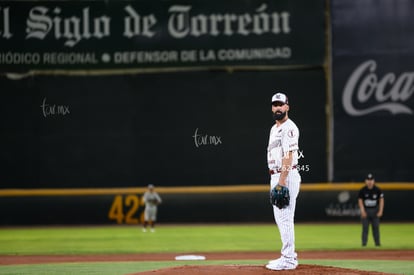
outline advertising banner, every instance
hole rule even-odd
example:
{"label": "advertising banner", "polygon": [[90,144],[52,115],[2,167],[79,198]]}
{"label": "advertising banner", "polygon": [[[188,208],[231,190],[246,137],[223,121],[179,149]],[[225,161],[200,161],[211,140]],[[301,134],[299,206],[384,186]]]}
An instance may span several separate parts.
{"label": "advertising banner", "polygon": [[88,70],[115,69],[140,69],[174,67],[269,65],[323,65],[325,42],[324,1],[260,1],[256,0],[244,1],[235,0],[223,1],[169,1],[138,0],[134,1],[0,1],[0,72],[23,72],[33,70],[77,69]]}
{"label": "advertising banner", "polygon": [[[142,204],[142,194],[120,194],[112,195],[46,196],[1,197],[0,207],[5,210],[0,221],[0,225],[49,225],[54,224],[61,225],[82,224],[86,225],[95,224],[116,224],[135,225],[142,224],[144,217],[144,204]],[[246,222],[253,223],[262,222],[272,224],[274,221],[272,207],[269,202],[268,191],[263,192],[191,193],[159,193],[164,202],[158,206],[157,221],[161,225],[183,223],[218,223]],[[313,223],[328,222],[335,222],[340,223],[347,222],[360,223],[360,213],[357,201],[358,192],[354,190],[332,191],[301,191],[296,204],[295,222],[309,222]],[[385,190],[385,198],[386,204],[384,215],[381,220],[385,222],[414,222],[414,216],[411,210],[414,206],[413,196],[414,190]],[[197,211],[189,211],[189,209],[197,209]]]}
{"label": "advertising banner", "polygon": [[372,172],[380,181],[414,181],[414,173],[412,157],[414,153],[414,62],[414,23],[412,19],[413,1],[382,0],[378,1],[353,1],[333,0],[332,5],[333,90],[334,122],[334,181],[362,181],[368,172]]}

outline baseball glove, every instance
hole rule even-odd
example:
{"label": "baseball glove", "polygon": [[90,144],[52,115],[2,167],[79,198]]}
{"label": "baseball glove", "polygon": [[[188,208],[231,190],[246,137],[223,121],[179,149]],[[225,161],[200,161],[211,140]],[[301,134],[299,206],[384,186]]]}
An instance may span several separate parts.
{"label": "baseball glove", "polygon": [[155,205],[158,205],[159,203],[159,201],[158,200],[154,198],[155,199],[150,199],[149,198],[148,203]]}
{"label": "baseball glove", "polygon": [[270,192],[270,202],[271,204],[276,206],[280,209],[286,208],[289,205],[290,201],[290,196],[288,187],[277,184]]}

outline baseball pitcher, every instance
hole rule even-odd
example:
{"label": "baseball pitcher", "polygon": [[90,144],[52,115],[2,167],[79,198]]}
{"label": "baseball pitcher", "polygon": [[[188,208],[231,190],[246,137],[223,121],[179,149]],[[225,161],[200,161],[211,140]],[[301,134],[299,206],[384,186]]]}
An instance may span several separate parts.
{"label": "baseball pitcher", "polygon": [[289,105],[288,99],[286,95],[282,93],[276,93],[272,98],[272,112],[275,123],[271,129],[267,151],[267,156],[269,172],[271,177],[270,184],[270,200],[273,207],[274,218],[279,230],[282,243],[281,253],[281,257],[270,261],[265,267],[271,270],[288,270],[295,269],[298,265],[297,254],[295,250],[294,216],[295,212],[296,200],[300,188],[301,178],[298,170],[299,130],[295,123],[288,117]]}

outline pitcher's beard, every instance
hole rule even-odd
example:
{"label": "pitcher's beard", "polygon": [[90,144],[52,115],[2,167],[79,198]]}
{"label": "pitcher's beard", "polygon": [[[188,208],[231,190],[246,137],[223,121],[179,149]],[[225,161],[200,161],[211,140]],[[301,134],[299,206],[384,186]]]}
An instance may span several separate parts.
{"label": "pitcher's beard", "polygon": [[274,112],[276,113],[273,113],[273,116],[274,120],[279,120],[277,121],[282,120],[286,117],[286,112],[281,113],[283,112],[278,113]]}

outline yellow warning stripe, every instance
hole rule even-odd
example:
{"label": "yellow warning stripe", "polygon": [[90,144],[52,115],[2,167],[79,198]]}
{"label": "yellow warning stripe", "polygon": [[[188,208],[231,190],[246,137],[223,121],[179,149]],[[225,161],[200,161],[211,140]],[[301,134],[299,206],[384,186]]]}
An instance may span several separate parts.
{"label": "yellow warning stripe", "polygon": [[[146,191],[146,187],[140,187],[134,188],[128,187],[130,188],[76,188],[32,189],[0,189],[0,197],[54,196],[69,196],[102,195],[133,194],[141,194]],[[177,194],[200,193],[231,193],[254,192],[266,192],[270,189],[268,184],[262,184],[260,185],[242,185],[220,186],[201,186],[179,187],[156,187],[157,192],[165,194]],[[301,191],[347,191],[358,190],[365,185],[362,183],[318,183],[310,184],[306,183],[301,185]],[[383,190],[393,190],[397,191],[414,190],[414,183],[404,182],[396,182],[392,183],[376,183]]]}

